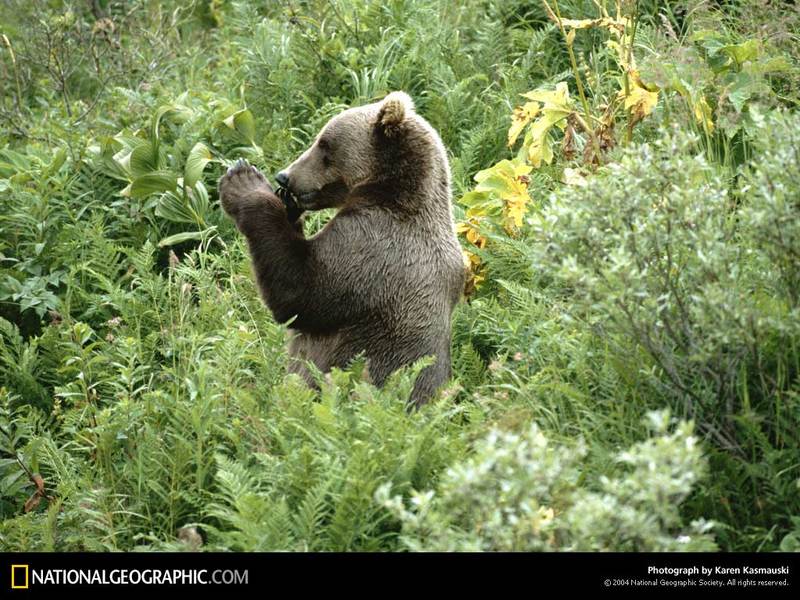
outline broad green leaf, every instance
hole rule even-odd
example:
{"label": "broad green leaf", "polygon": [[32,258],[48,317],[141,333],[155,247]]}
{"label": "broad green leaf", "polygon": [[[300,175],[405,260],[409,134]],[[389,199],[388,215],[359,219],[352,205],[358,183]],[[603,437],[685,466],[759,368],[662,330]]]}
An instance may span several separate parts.
{"label": "broad green leaf", "polygon": [[465,193],[461,198],[459,202],[462,206],[470,207],[486,199],[486,194],[484,193],[473,190]]}
{"label": "broad green leaf", "polygon": [[755,60],[758,56],[760,48],[758,40],[751,39],[742,43],[733,45],[728,45],[721,48],[719,51],[731,57],[736,62],[737,66],[741,66],[745,62]]}
{"label": "broad green leaf", "polygon": [[737,74],[729,89],[728,99],[734,107],[740,114],[745,104],[752,96],[756,92],[758,87],[752,76],[747,73],[743,72]]}
{"label": "broad green leaf", "polygon": [[706,51],[709,56],[712,57],[716,56],[725,46],[724,42],[718,38],[709,38],[702,41],[701,45]]}
{"label": "broad green leaf", "polygon": [[151,122],[150,140],[153,144],[156,148],[159,141],[159,128],[162,117],[177,108],[173,105],[165,105],[158,108]]}
{"label": "broad green leaf", "polygon": [[213,160],[212,156],[208,148],[203,143],[197,142],[189,153],[186,162],[184,173],[184,184],[188,187],[193,187],[199,180],[206,165]]}
{"label": "broad green leaf", "polygon": [[499,198],[486,193],[476,192],[482,195],[482,199],[471,204],[467,212],[467,217],[500,216],[502,213],[502,205],[498,201]]}
{"label": "broad green leaf", "polygon": [[114,144],[118,144],[123,149],[131,150],[143,140],[143,138],[130,134],[126,129],[113,136],[112,140]]}
{"label": "broad green leaf", "polygon": [[228,127],[235,130],[239,133],[251,144],[254,142],[255,134],[255,122],[252,113],[247,109],[243,109],[231,115],[224,120],[224,124]]}
{"label": "broad green leaf", "polygon": [[[169,113],[175,113],[173,120],[179,122],[183,122],[190,118],[192,114],[192,110],[186,106],[178,103],[174,103],[167,105],[161,106],[156,112],[151,123],[150,140],[155,149],[158,147],[160,137],[159,132],[160,123],[163,117]],[[183,99],[185,96],[181,96]]]}
{"label": "broad green leaf", "polygon": [[158,247],[165,247],[177,244],[187,241],[194,240],[202,240],[206,238],[208,234],[216,230],[216,227],[210,227],[201,231],[192,231],[175,234],[167,237],[158,242]]}
{"label": "broad green leaf", "polygon": [[126,175],[126,177],[131,175],[131,167],[130,165],[132,152],[127,149],[123,149],[116,153],[112,158],[112,159],[121,169]]}
{"label": "broad green leaf", "polygon": [[130,171],[135,178],[158,170],[158,153],[151,143],[144,141],[140,141],[127,158]]}
{"label": "broad green leaf", "polygon": [[715,54],[726,45],[725,41],[719,31],[708,29],[702,29],[692,33],[689,39],[706,50],[709,55]]}
{"label": "broad green leaf", "polygon": [[209,212],[210,205],[207,191],[202,181],[197,181],[194,186],[186,188],[189,204],[189,208],[192,212],[195,220],[199,225],[204,226]]}
{"label": "broad green leaf", "polygon": [[778,56],[758,61],[753,67],[754,74],[755,73],[763,75],[775,72],[786,72],[792,70],[792,66],[786,58],[782,56]]}
{"label": "broad green leaf", "polygon": [[172,173],[164,171],[155,171],[135,178],[131,184],[130,191],[130,195],[135,198],[143,198],[155,193],[175,190],[177,183],[177,177]]}
{"label": "broad green leaf", "polygon": [[510,188],[508,179],[496,169],[492,168],[486,176],[482,178],[476,187],[476,191],[483,192],[493,193],[501,196],[510,192]]}
{"label": "broad green leaf", "polygon": [[182,223],[197,224],[197,219],[194,212],[184,197],[169,190],[159,198],[155,208],[156,215],[168,221]]}

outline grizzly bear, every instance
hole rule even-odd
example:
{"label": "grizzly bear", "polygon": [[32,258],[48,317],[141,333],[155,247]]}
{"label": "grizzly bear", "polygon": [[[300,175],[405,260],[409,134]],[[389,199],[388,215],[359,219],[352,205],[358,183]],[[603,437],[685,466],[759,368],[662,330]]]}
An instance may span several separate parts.
{"label": "grizzly bear", "polygon": [[309,360],[322,372],[344,367],[360,353],[366,358],[369,377],[379,387],[394,370],[429,355],[435,360],[419,374],[410,399],[417,406],[429,400],[450,376],[451,312],[460,298],[465,283],[465,268],[452,217],[450,171],[445,149],[437,132],[417,113],[408,94],[394,91],[379,102],[346,110],[326,124],[313,143],[296,161],[276,176],[276,181],[290,192],[302,211],[338,207],[336,214],[318,234],[308,238],[287,215],[287,208],[261,173],[241,160],[222,177],[219,186],[221,204],[248,242],[256,278],[264,300],[278,322],[287,323],[294,336],[289,345],[290,369],[314,384],[304,362]]}

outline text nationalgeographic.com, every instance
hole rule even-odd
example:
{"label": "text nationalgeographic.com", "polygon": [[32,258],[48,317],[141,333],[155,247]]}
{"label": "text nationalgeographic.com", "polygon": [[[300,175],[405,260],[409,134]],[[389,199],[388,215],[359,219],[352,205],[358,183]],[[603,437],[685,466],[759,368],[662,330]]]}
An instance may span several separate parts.
{"label": "text nationalgeographic.com", "polygon": [[249,570],[218,569],[214,570],[204,569],[154,569],[150,568],[138,569],[43,569],[31,568],[29,581],[31,586],[40,585],[199,585],[248,585]]}

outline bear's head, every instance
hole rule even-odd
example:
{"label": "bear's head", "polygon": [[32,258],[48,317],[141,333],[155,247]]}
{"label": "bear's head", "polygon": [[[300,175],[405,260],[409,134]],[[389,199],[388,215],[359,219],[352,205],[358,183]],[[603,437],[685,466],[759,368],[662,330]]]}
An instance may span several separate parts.
{"label": "bear's head", "polygon": [[[275,177],[279,185],[289,190],[303,209],[312,210],[341,206],[355,188],[368,184],[382,185],[413,167],[417,173],[435,160],[428,160],[424,154],[442,145],[433,129],[414,112],[414,103],[405,92],[392,92],[379,102],[346,110],[330,120],[319,133],[314,142],[299,158]],[[442,146],[441,151],[444,162],[446,158]]]}

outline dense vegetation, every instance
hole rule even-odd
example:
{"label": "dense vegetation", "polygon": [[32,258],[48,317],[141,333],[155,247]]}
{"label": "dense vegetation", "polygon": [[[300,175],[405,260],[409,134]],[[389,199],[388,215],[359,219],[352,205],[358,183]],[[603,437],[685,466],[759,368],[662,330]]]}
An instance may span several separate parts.
{"label": "dense vegetation", "polygon": [[[443,0],[234,2],[6,1],[0,9],[0,548],[11,550],[249,549],[257,550],[517,549],[522,550],[795,550],[800,548],[800,366],[800,12],[792,4],[768,0],[681,1],[491,0],[457,3]],[[393,89],[405,89],[441,134],[451,156],[459,230],[472,271],[469,295],[454,313],[454,379],[433,404],[410,414],[403,405],[421,364],[399,373],[380,391],[363,381],[361,363],[323,379],[314,393],[285,371],[284,328],[276,324],[258,298],[243,241],[219,209],[215,181],[241,155],[272,175],[298,155],[325,122],[344,107],[376,100]],[[311,232],[331,216],[323,211],[306,223]]]}

